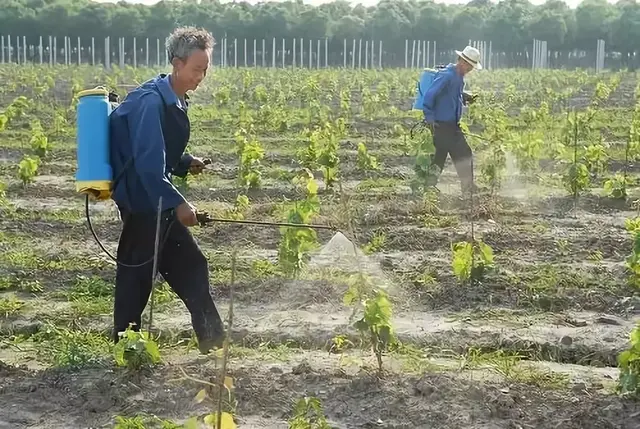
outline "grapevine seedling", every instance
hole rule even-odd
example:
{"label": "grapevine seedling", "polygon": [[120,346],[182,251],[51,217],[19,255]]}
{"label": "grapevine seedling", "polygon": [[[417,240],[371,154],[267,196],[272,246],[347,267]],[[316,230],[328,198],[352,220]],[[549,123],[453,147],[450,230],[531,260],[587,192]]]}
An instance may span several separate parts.
{"label": "grapevine seedling", "polygon": [[261,160],[264,158],[265,152],[259,141],[246,129],[241,129],[235,133],[237,148],[236,152],[239,164],[238,178],[240,185],[247,188],[259,188],[261,184]]}
{"label": "grapevine seedling", "polygon": [[523,121],[525,130],[521,138],[517,138],[513,139],[513,150],[515,154],[520,171],[524,173],[534,172],[539,165],[539,160],[543,150],[545,136],[543,131],[535,127],[539,123],[543,123],[548,117],[548,105],[543,101],[538,111],[527,107],[523,107],[520,113],[520,117]]}
{"label": "grapevine seedling", "polygon": [[613,199],[619,199],[623,200],[627,198],[627,188],[631,186],[632,184],[631,180],[624,174],[617,174],[611,178],[607,179],[604,184],[604,190],[607,196]]}
{"label": "grapevine seedling", "polygon": [[[314,229],[309,228],[281,227],[281,239],[278,250],[278,259],[283,272],[296,277],[302,269],[306,261],[306,254],[315,247],[317,240],[317,235]],[[320,204],[319,200],[317,196],[318,186],[310,171],[305,170],[306,176],[298,180],[303,182],[306,195],[305,201],[297,201],[287,214],[286,222],[290,223],[303,224],[311,223],[313,217],[319,212]]]}
{"label": "grapevine seedling", "polygon": [[631,273],[630,282],[636,286],[640,286],[640,217],[635,219],[627,219],[625,222],[625,227],[631,234],[633,238],[633,244],[632,253],[627,257],[626,264]]}
{"label": "grapevine seedling", "polygon": [[29,100],[24,96],[17,96],[12,102],[0,115],[0,131],[2,131],[8,127],[12,120],[19,118],[23,116],[25,111],[29,106]]}
{"label": "grapevine seedling", "polygon": [[627,395],[640,396],[640,322],[632,331],[630,335],[631,345],[629,349],[621,353],[618,357],[618,361],[620,372],[617,389],[619,393]]}
{"label": "grapevine seedling", "polygon": [[330,124],[327,124],[324,129],[322,134],[323,146],[319,153],[318,159],[318,163],[324,170],[324,179],[326,188],[332,188],[334,183],[338,178],[338,168],[340,161],[338,153],[338,148],[339,142],[338,135]]}
{"label": "grapevine seedling", "polygon": [[351,315],[349,321],[353,320],[357,312],[359,304],[365,300],[367,296],[372,295],[375,291],[373,283],[370,277],[362,273],[358,273],[349,277],[347,290],[343,296],[343,305],[355,307]]}
{"label": "grapevine seedling", "polygon": [[241,194],[237,196],[237,197],[234,205],[232,209],[226,211],[225,217],[229,219],[240,220],[244,220],[244,216],[249,208],[250,204],[249,198],[245,195]]}
{"label": "grapevine seedling", "polygon": [[604,189],[609,198],[626,200],[628,195],[627,188],[631,186],[632,182],[628,176],[629,161],[634,141],[637,138],[635,130],[636,124],[637,108],[634,114],[634,118],[631,125],[629,135],[625,147],[625,159],[622,174],[617,174],[612,178],[605,181],[604,185]]}
{"label": "grapevine seedling", "polygon": [[25,155],[18,165],[18,176],[22,182],[24,187],[25,186],[30,183],[32,183],[37,173],[39,166],[41,160],[37,157],[32,157],[28,155]]}
{"label": "grapevine seedling", "polygon": [[491,195],[494,196],[496,192],[500,187],[506,164],[506,152],[503,144],[499,142],[493,142],[489,152],[487,162],[484,163],[481,169],[481,173],[484,184],[490,186]]}
{"label": "grapevine seedling", "polygon": [[370,277],[360,273],[349,277],[349,286],[343,298],[343,303],[347,306],[353,306],[353,312],[348,320],[354,320],[359,309],[363,312],[354,323],[354,327],[358,330],[365,342],[369,343],[377,360],[379,373],[382,374],[382,355],[397,343],[391,323],[392,311],[392,306],[385,292],[376,288]]}
{"label": "grapevine seedling", "polygon": [[379,97],[377,94],[372,94],[370,88],[364,88],[362,93],[362,97],[363,113],[364,117],[369,120],[373,120],[377,111],[381,105]]}
{"label": "grapevine seedling", "polygon": [[59,112],[56,112],[53,121],[53,133],[56,135],[61,135],[67,131],[68,123],[64,115]]}
{"label": "grapevine seedling", "polygon": [[296,404],[293,417],[288,422],[288,429],[331,429],[325,417],[322,405],[319,399],[315,397],[303,397]]}
{"label": "grapevine seedling", "polygon": [[391,131],[391,135],[396,138],[402,139],[402,143],[399,145],[399,149],[402,149],[402,154],[405,156],[410,156],[412,149],[412,144],[410,140],[410,134],[404,126],[400,124],[393,124]]}
{"label": "grapevine seedling", "polygon": [[38,157],[43,158],[47,155],[49,148],[49,144],[48,139],[43,129],[41,122],[37,119],[32,120],[30,124],[31,132],[30,144],[32,149]]}
{"label": "grapevine seedling", "polygon": [[329,348],[329,353],[342,353],[346,347],[351,347],[355,345],[344,335],[337,335],[331,339],[331,345]]}
{"label": "grapevine seedling", "polygon": [[318,160],[318,153],[319,143],[321,132],[318,128],[312,131],[305,130],[305,134],[307,135],[307,143],[304,149],[300,149],[297,153],[298,160],[301,166],[308,169],[312,171],[317,168]]}
{"label": "grapevine seedling", "polygon": [[245,101],[240,101],[238,104],[239,113],[238,111],[238,129],[243,130],[250,129],[253,123],[253,119],[250,111],[247,107]]}
{"label": "grapevine seedling", "polygon": [[365,338],[369,340],[374,354],[377,360],[379,373],[382,373],[382,354],[395,344],[395,338],[391,324],[392,308],[385,292],[378,290],[374,295],[364,300],[364,313],[361,319],[355,322],[354,326],[361,334]]}
{"label": "grapevine seedling", "polygon": [[361,171],[378,170],[379,168],[379,164],[377,158],[374,156],[369,154],[366,146],[364,142],[360,142],[358,145],[357,154],[357,161],[356,161],[358,169],[363,170]]}
{"label": "grapevine seedling", "polygon": [[564,175],[563,180],[566,190],[572,194],[574,198],[574,209],[577,205],[578,196],[588,189],[590,185],[591,177],[589,166],[590,164],[594,169],[601,161],[601,151],[596,148],[591,150],[590,157],[583,157],[583,159],[579,159],[578,144],[580,138],[584,136],[588,136],[590,129],[590,122],[595,114],[595,111],[588,110],[585,114],[579,115],[577,111],[574,111],[573,119],[569,113],[565,131],[565,144],[572,147],[573,151],[572,163],[567,173]]}
{"label": "grapevine seedling", "polygon": [[480,280],[487,271],[494,268],[494,260],[493,251],[490,246],[478,239],[471,242],[459,242],[452,245],[453,256],[452,261],[452,266],[454,274],[462,284],[470,280]]}
{"label": "grapevine seedling", "polygon": [[386,234],[383,232],[376,232],[371,239],[369,243],[368,243],[363,247],[363,251],[367,256],[374,253],[379,252],[384,248],[386,241]]}
{"label": "grapevine seedling", "polygon": [[431,133],[421,133],[419,141],[414,149],[415,153],[414,170],[415,175],[410,182],[410,187],[413,193],[423,193],[429,188],[435,186],[441,173],[441,169],[433,163],[433,157],[435,150]]}
{"label": "grapevine seedling", "polygon": [[14,295],[9,298],[0,298],[0,317],[8,318],[13,315],[18,313],[24,306],[25,302],[17,299]]}
{"label": "grapevine seedling", "polygon": [[564,176],[563,180],[566,190],[572,195],[576,197],[585,191],[590,186],[590,176],[588,168],[585,164],[577,161],[570,166],[568,173]]}
{"label": "grapevine seedling", "polygon": [[603,144],[597,143],[585,147],[585,151],[583,157],[584,162],[587,168],[591,174],[596,177],[603,174],[606,170],[607,163],[609,158],[607,151]]}
{"label": "grapevine seedling", "polygon": [[503,108],[493,108],[491,116],[486,117],[486,127],[483,133],[483,146],[487,147],[488,151],[486,159],[481,169],[481,176],[484,183],[490,187],[492,196],[499,189],[506,166],[506,149],[503,140],[508,135],[507,130],[508,123],[506,117],[506,113]]}
{"label": "grapevine seedling", "polygon": [[351,93],[346,90],[341,90],[339,95],[340,99],[340,116],[348,120],[350,119],[351,115]]}
{"label": "grapevine seedling", "polygon": [[125,366],[132,370],[136,370],[156,364],[160,361],[160,354],[158,346],[154,340],[150,339],[148,333],[133,331],[130,326],[123,332],[119,333],[120,338],[114,349],[114,355],[117,366]]}

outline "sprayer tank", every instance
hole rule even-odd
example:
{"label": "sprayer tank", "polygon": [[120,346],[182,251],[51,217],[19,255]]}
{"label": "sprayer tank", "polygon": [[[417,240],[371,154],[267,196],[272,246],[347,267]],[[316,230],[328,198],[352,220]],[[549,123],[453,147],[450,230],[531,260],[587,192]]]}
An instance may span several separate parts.
{"label": "sprayer tank", "polygon": [[112,110],[108,97],[108,90],[97,88],[80,92],[78,96],[77,115],[77,161],[76,186],[78,192],[91,195],[98,200],[104,200],[109,198],[111,194],[112,169],[110,163],[109,126],[109,116]]}
{"label": "sprayer tank", "polygon": [[424,96],[429,87],[432,83],[434,79],[436,74],[436,70],[429,68],[425,68],[422,73],[419,81],[417,85],[416,98],[414,102],[413,109],[423,111],[423,102]]}
{"label": "sprayer tank", "polygon": [[[437,70],[428,68],[425,68],[420,76],[420,80],[417,85],[416,98],[412,109],[421,111],[425,108],[423,106],[424,100],[424,96],[435,78]],[[462,109],[462,115],[467,115],[469,110],[468,106],[463,104]]]}

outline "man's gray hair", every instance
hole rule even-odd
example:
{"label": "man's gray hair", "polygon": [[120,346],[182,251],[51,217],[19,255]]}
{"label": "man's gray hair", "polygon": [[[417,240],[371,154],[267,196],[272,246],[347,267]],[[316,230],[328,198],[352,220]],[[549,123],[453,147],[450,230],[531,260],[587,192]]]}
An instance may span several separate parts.
{"label": "man's gray hair", "polygon": [[175,58],[186,60],[194,51],[199,50],[209,51],[213,49],[215,41],[209,32],[203,29],[198,29],[194,27],[181,27],[174,30],[172,34],[166,39],[166,47],[168,54],[169,63]]}

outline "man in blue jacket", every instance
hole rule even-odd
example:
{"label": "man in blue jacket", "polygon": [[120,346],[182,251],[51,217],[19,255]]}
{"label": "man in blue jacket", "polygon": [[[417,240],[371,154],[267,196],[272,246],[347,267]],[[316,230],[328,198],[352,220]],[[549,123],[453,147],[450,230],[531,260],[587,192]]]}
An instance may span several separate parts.
{"label": "man in blue jacket", "polygon": [[480,58],[480,52],[475,48],[468,46],[462,51],[456,51],[458,58],[456,64],[450,64],[438,71],[431,85],[424,95],[423,104],[424,119],[432,131],[435,150],[432,162],[436,169],[432,185],[436,186],[438,177],[444,166],[447,156],[450,154],[460,180],[463,194],[475,189],[473,174],[472,152],[459,125],[462,113],[462,107],[465,103],[463,91],[464,85],[464,76],[474,69],[481,69]]}
{"label": "man in blue jacket", "polygon": [[202,354],[221,344],[224,336],[223,324],[210,293],[208,263],[188,228],[197,224],[196,210],[172,184],[171,175],[184,176],[201,172],[204,166],[202,161],[184,153],[190,136],[190,123],[187,114],[187,91],[195,90],[206,75],[214,42],[209,32],[192,28],[179,28],[168,38],[166,46],[172,67],[171,75],[162,74],[144,83],[129,94],[110,116],[111,162],[114,172],[113,198],[120,211],[123,227],[119,242],[114,305],[114,341],[118,341],[118,333],[124,331],[132,322],[138,330],[151,290],[157,214],[160,197],[162,202],[158,271],[185,304],[191,315],[192,323]]}

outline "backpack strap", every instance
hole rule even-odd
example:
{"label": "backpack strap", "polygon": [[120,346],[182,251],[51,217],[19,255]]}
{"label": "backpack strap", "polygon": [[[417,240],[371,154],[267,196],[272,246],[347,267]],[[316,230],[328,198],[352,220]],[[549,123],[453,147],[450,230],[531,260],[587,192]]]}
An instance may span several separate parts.
{"label": "backpack strap", "polygon": [[[124,164],[123,168],[117,176],[113,179],[110,190],[113,192],[120,181],[124,176],[124,174],[133,164],[134,159],[132,155]],[[164,123],[164,119],[166,115],[166,111],[168,107],[166,101],[160,92],[158,92],[162,101],[163,108],[162,113],[163,111],[162,118],[162,123]],[[116,93],[109,92],[109,101],[113,103],[118,103],[119,97]],[[113,95],[115,101],[112,101],[112,93]]]}
{"label": "backpack strap", "polygon": [[[446,68],[446,66],[441,64],[442,65],[439,65],[435,66],[435,73],[436,75]],[[424,95],[422,91],[422,89],[420,85],[420,80],[418,80],[417,83],[417,89],[419,93],[419,94],[422,98]]]}

